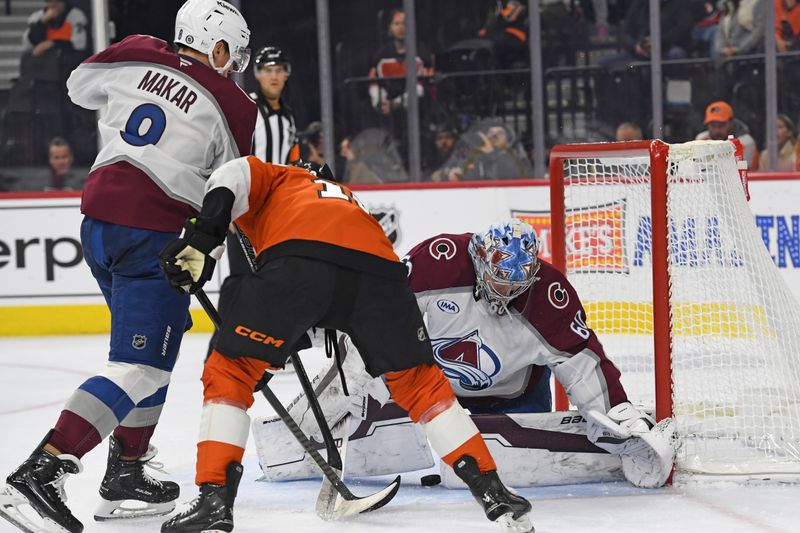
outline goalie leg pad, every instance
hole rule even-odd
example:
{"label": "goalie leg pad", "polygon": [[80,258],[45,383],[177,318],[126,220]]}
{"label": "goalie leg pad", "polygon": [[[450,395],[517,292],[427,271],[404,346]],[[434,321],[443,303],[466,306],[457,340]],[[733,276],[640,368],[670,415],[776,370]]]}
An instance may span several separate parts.
{"label": "goalie leg pad", "polygon": [[[380,378],[374,378],[367,373],[362,359],[350,342],[349,337],[342,335],[340,339],[340,348],[343,360],[342,369],[346,379],[349,396],[345,396],[335,361],[319,372],[312,380],[312,385],[329,427],[336,426],[347,414],[353,414],[362,419],[366,414],[367,399],[371,397],[378,398],[382,406],[388,399],[388,391]],[[304,393],[301,393],[286,406],[288,412],[306,434],[321,440],[321,434]]]}
{"label": "goalie leg pad", "polygon": [[[497,414],[471,415],[497,464],[499,476],[510,486],[522,487],[624,480],[620,458],[590,443],[586,437],[586,420],[577,410],[566,412]],[[448,466],[441,465],[442,484],[448,488],[463,488],[463,484]]]}
{"label": "goalie leg pad", "polygon": [[[404,411],[392,402],[381,408],[371,404],[367,420],[348,417],[342,421],[348,424],[349,438],[346,450],[346,473],[348,477],[361,477],[394,474],[428,468],[435,464],[427,443],[427,439],[421,425],[412,423]],[[280,481],[320,478],[319,470],[278,417],[255,419],[252,428],[260,465],[264,474],[264,479],[270,481]],[[317,440],[316,447],[325,456],[324,446]]]}
{"label": "goalie leg pad", "polygon": [[[377,475],[405,470],[401,459],[408,459],[408,469],[431,467],[432,459],[424,446],[425,439],[421,429],[413,428],[405,413],[393,403],[373,414],[372,411],[388,400],[388,391],[380,378],[374,378],[367,373],[363,361],[346,335],[341,335],[339,345],[343,360],[342,368],[350,395],[345,397],[334,360],[311,380],[328,425],[332,428],[343,423],[349,425],[348,463],[348,475]],[[315,478],[319,477],[318,469],[278,417],[262,417],[254,421],[252,426],[259,462],[266,479],[271,481]],[[306,435],[319,443],[318,448],[324,456],[321,434],[305,394],[301,393],[286,406],[289,413]],[[386,460],[366,460],[359,455],[374,452]],[[366,425],[344,419],[352,414],[356,420],[367,417]],[[386,446],[380,446],[379,439],[387,439]],[[403,448],[404,438],[408,449]]]}

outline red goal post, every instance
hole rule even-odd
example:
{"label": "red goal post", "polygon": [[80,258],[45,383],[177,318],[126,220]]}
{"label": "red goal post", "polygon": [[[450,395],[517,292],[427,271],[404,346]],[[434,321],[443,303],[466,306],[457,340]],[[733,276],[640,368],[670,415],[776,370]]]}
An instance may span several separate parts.
{"label": "red goal post", "polygon": [[[566,145],[558,145],[551,150],[550,159],[552,257],[554,266],[564,274],[568,274],[565,226],[566,218],[564,196],[565,189],[564,162],[569,159],[585,158],[593,154],[612,154],[617,158],[634,157],[651,157],[653,180],[651,192],[653,211],[653,305],[654,355],[655,365],[654,382],[656,403],[655,407],[657,420],[672,416],[672,399],[671,392],[672,382],[670,368],[668,276],[666,258],[667,248],[666,179],[657,178],[666,175],[666,153],[668,146],[660,140],[618,143],[593,143]],[[556,393],[556,410],[565,410],[569,408],[569,401],[563,387],[558,383]],[[624,176],[604,176],[600,179],[624,181]]]}
{"label": "red goal post", "polygon": [[[732,474],[748,476],[800,474],[800,306],[782,279],[757,232],[746,198],[746,177],[736,159],[741,159],[741,148],[726,140],[672,144],[656,141],[562,145],[551,149],[550,161],[552,255],[554,266],[566,274],[579,294],[587,313],[587,323],[595,330],[610,359],[621,369],[623,383],[632,402],[655,410],[658,419],[674,416],[681,445],[676,460],[676,471],[694,474]],[[557,392],[556,409],[569,408],[562,389]]]}

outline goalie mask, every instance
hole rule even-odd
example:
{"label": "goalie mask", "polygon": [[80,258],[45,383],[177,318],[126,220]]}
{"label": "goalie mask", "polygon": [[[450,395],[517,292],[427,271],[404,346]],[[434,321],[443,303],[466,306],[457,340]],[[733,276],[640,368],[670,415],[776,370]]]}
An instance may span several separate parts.
{"label": "goalie mask", "polygon": [[[250,31],[245,20],[239,11],[229,3],[221,0],[188,0],[176,14],[174,43],[196,50],[207,55],[211,66],[221,75],[229,69],[234,72],[243,72],[249,63],[250,55],[249,43]],[[213,52],[215,45],[220,41],[227,43],[230,57],[226,65],[219,67],[215,66]]]}
{"label": "goalie mask", "polygon": [[535,231],[530,225],[517,219],[511,219],[503,223],[491,225],[484,233],[477,232],[472,236],[468,248],[476,273],[476,295],[486,300],[499,315],[508,311],[507,306],[515,298],[527,290],[534,282],[540,266],[537,256],[540,244]]}

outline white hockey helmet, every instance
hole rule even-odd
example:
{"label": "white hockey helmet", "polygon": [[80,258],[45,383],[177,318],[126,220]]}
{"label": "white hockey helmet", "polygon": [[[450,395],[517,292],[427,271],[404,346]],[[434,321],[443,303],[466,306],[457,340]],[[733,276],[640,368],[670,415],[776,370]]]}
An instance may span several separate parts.
{"label": "white hockey helmet", "polygon": [[[207,54],[211,65],[220,75],[230,68],[233,72],[243,72],[247,66],[250,58],[250,51],[248,47],[250,36],[250,31],[244,18],[238,10],[230,4],[222,0],[188,0],[180,9],[177,14],[175,24],[175,43],[191,48],[199,52]],[[228,62],[224,67],[216,67],[214,63],[213,52],[215,46],[218,41],[226,41],[231,56]]]}

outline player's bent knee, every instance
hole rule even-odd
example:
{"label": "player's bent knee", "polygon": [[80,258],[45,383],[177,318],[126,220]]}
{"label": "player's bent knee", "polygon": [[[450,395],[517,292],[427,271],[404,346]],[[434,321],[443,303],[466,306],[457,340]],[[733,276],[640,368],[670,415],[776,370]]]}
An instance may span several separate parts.
{"label": "player's bent knee", "polygon": [[136,404],[154,394],[162,387],[169,383],[171,373],[167,371],[141,364],[118,362],[108,362],[106,367],[99,375],[108,379],[125,392],[134,404]]}
{"label": "player's bent knee", "polygon": [[389,372],[384,375],[385,381],[394,401],[409,413],[409,417],[415,422],[420,422],[422,415],[434,406],[441,402],[454,401],[455,397],[449,382],[445,377],[441,369],[435,365],[420,365],[410,369],[396,372]]}
{"label": "player's bent knee", "polygon": [[266,362],[244,357],[235,359],[227,358],[215,350],[213,350],[204,367],[202,378],[204,389],[204,401],[223,399],[230,403],[242,404],[246,410],[254,403],[253,389],[269,366]]}

